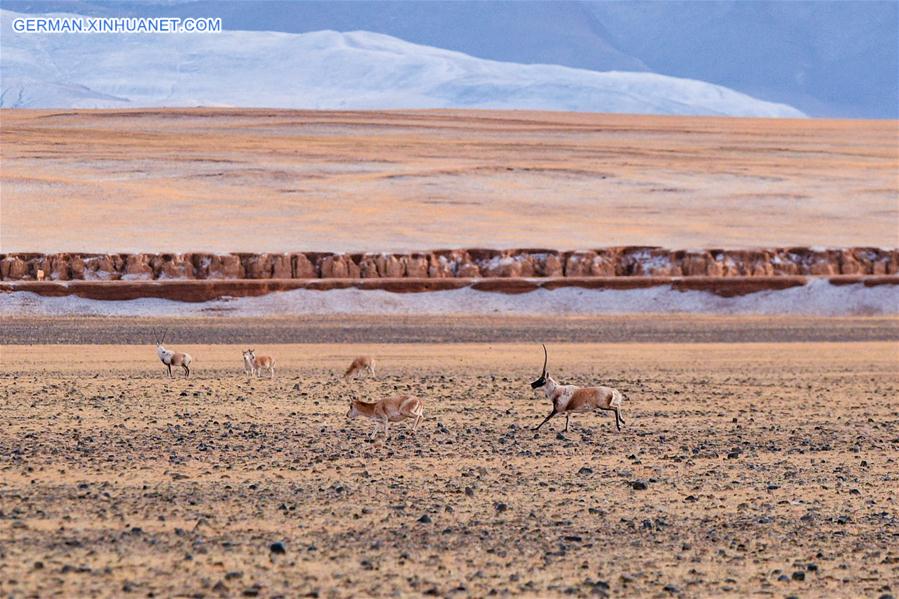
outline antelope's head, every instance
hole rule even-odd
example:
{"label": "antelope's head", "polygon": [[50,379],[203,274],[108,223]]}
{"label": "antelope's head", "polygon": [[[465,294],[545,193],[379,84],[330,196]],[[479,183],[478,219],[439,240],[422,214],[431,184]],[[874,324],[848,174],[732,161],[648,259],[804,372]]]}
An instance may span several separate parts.
{"label": "antelope's head", "polygon": [[255,358],[254,350],[253,349],[249,349],[242,352],[244,360],[247,361],[253,361]]}
{"label": "antelope's head", "polygon": [[545,359],[542,371],[540,377],[531,383],[532,389],[536,389],[544,386],[547,382],[548,373],[547,372],[548,354],[545,345],[543,345]]}
{"label": "antelope's head", "polygon": [[154,333],[157,354],[160,356],[170,353],[163,345],[166,334],[168,329],[165,329],[160,337],[158,334]]}
{"label": "antelope's head", "polygon": [[347,413],[347,418],[351,420],[357,417],[360,413],[358,409],[355,401],[351,401],[349,409]]}

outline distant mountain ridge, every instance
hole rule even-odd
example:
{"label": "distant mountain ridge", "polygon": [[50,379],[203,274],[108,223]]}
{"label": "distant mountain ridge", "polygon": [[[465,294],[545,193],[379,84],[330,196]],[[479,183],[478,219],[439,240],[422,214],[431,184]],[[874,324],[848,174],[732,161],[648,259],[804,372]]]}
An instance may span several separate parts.
{"label": "distant mountain ridge", "polygon": [[322,31],[302,34],[250,31],[226,31],[219,34],[10,34],[15,13],[0,10],[4,33],[0,69],[0,106],[16,108],[73,108],[221,106],[328,109],[458,108],[523,109],[660,114],[796,117],[805,116],[791,106],[761,101],[730,89],[705,82],[637,72],[598,72],[552,65],[527,65],[484,60],[453,51],[418,45],[378,33]]}
{"label": "distant mountain ridge", "polygon": [[760,0],[655,1],[631,0],[627,2],[559,1],[550,2],[493,0],[489,2],[411,1],[346,2],[265,0],[220,2],[212,0],[2,0],[2,8],[27,12],[67,12],[103,16],[221,16],[226,29],[299,33],[324,30],[349,31],[363,30],[390,35],[413,43],[459,51],[479,58],[527,64],[554,64],[597,71],[653,72],[715,83],[764,100],[791,104],[808,115],[834,117],[899,118],[899,3],[892,0],[791,2]]}

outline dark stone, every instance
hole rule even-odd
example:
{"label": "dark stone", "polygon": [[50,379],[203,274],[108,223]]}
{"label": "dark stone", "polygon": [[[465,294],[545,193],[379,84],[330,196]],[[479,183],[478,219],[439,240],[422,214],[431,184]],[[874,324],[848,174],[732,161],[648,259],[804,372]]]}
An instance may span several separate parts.
{"label": "dark stone", "polygon": [[418,522],[422,523],[427,524],[432,522],[432,519],[426,514],[421,516],[418,520]]}
{"label": "dark stone", "polygon": [[282,542],[278,541],[279,542],[273,542],[270,546],[270,552],[274,554],[278,554],[282,555],[286,553],[286,547]]}
{"label": "dark stone", "polygon": [[793,580],[799,581],[803,581],[805,578],[805,572],[801,571],[794,571],[791,576]]}
{"label": "dark stone", "polygon": [[646,483],[646,482],[640,480],[636,480],[630,482],[631,487],[635,490],[646,490],[648,487]]}

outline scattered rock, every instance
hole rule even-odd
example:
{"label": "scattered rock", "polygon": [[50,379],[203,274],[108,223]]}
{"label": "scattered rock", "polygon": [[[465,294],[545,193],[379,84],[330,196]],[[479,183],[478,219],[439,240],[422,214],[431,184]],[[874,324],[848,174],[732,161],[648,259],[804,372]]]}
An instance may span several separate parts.
{"label": "scattered rock", "polygon": [[286,554],[286,548],[283,542],[278,541],[270,544],[269,549],[272,554],[279,554],[281,555]]}

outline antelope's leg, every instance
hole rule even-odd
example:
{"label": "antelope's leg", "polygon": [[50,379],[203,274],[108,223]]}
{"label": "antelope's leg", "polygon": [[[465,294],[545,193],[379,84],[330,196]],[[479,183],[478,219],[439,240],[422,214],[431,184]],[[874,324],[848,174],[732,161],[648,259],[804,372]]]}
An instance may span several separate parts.
{"label": "antelope's leg", "polygon": [[564,431],[567,432],[569,431],[570,418],[570,414],[568,413],[566,413],[566,423]]}
{"label": "antelope's leg", "polygon": [[171,368],[171,364],[167,364],[168,374],[169,378],[174,378],[172,372]]}
{"label": "antelope's leg", "polygon": [[422,414],[417,414],[414,422],[412,431],[415,432],[423,416]]}
{"label": "antelope's leg", "polygon": [[532,430],[536,431],[540,429],[540,428],[554,416],[556,415],[556,413],[555,409],[534,429]]}
{"label": "antelope's leg", "polygon": [[619,413],[619,409],[616,407],[614,407],[613,410],[615,414],[616,420],[616,426],[619,432],[621,429],[621,424],[625,423],[624,422],[621,418]]}
{"label": "antelope's leg", "polygon": [[190,371],[189,367],[185,364],[182,364],[182,366],[186,373],[186,377],[189,378],[190,376]]}
{"label": "antelope's leg", "polygon": [[385,416],[384,421],[384,429],[385,441],[388,437],[389,433],[389,420]]}
{"label": "antelope's leg", "polygon": [[270,378],[273,380],[275,375],[274,366],[272,366],[270,370],[271,374]]}
{"label": "antelope's leg", "polygon": [[620,431],[621,427],[619,421],[620,416],[618,414],[618,410],[616,407],[612,406],[613,407],[599,408],[606,411],[613,411],[615,414],[615,422],[617,430]]}

